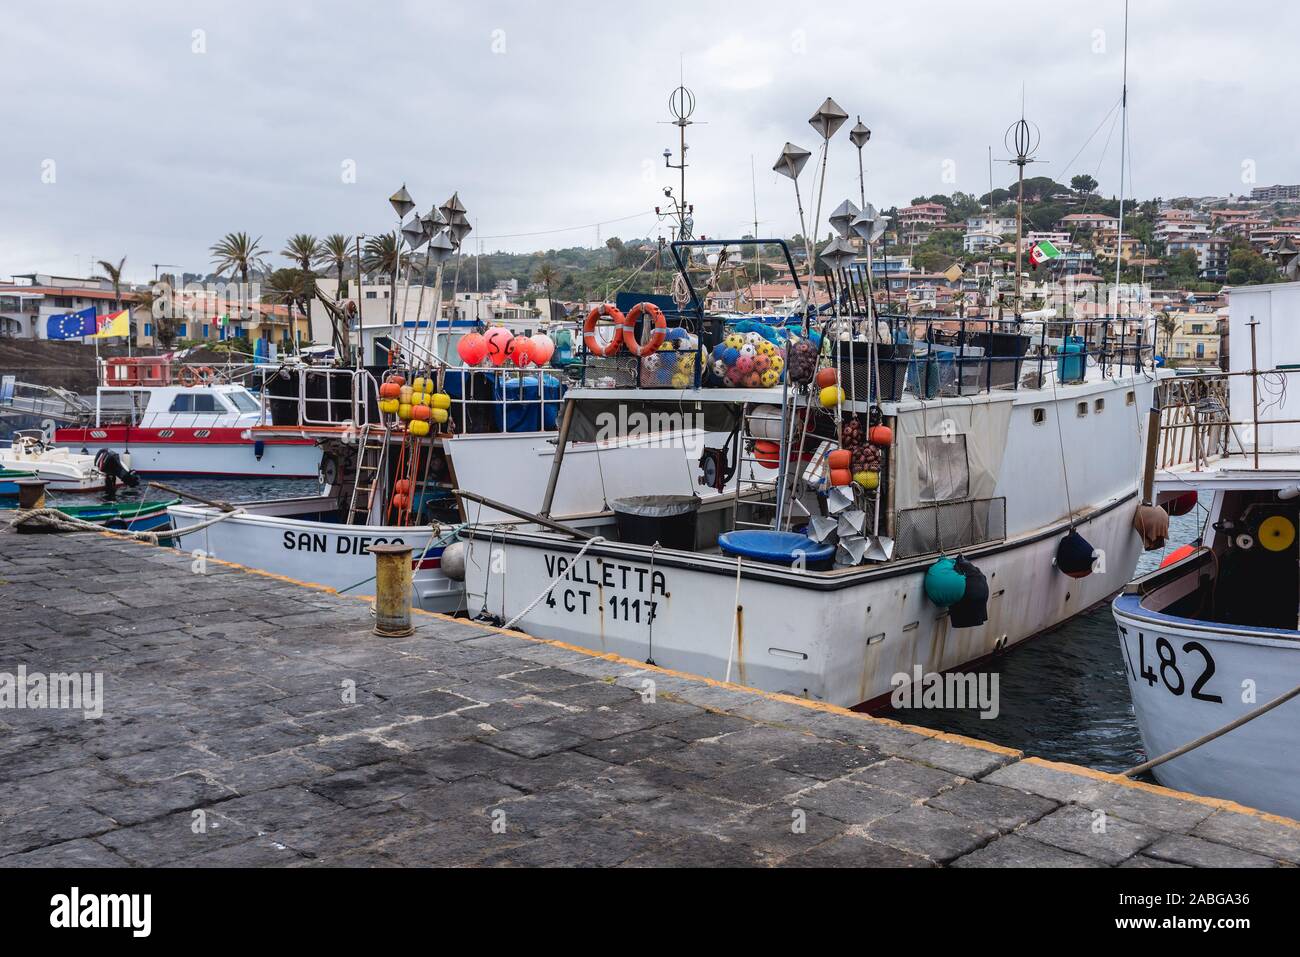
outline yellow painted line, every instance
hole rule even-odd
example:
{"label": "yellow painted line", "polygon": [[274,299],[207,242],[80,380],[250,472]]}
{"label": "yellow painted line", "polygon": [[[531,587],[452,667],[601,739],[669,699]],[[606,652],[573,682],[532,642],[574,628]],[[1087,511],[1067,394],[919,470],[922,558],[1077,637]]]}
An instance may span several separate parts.
{"label": "yellow painted line", "polygon": [[[601,652],[553,639],[546,639],[468,619],[412,608],[413,613],[462,625],[469,625],[484,631],[580,653],[589,657],[697,682],[710,686],[747,693],[759,698],[796,705],[814,711],[840,715],[875,724],[897,728],[932,739],[1020,759],[1024,762],[1062,772],[1191,802],[1300,830],[1300,821],[1267,812],[1231,801],[1181,791],[1078,765],[1052,761],[1034,756],[1026,757],[1022,751],[961,735],[907,724],[891,719],[878,717],[828,703],[772,692],[649,664],[615,654]],[[370,602],[369,596],[342,595],[335,589],[215,558],[207,560],[248,573],[349,599]],[[100,533],[150,547],[157,547],[111,530]]]}
{"label": "yellow painted line", "polygon": [[1159,785],[1135,780],[1122,775],[1036,757],[1027,757],[1023,762],[1103,782],[1117,784],[1161,796],[1177,798],[1220,810],[1247,815],[1268,822],[1300,830],[1300,821],[1250,807],[1225,799],[1216,798],[1175,790]]}

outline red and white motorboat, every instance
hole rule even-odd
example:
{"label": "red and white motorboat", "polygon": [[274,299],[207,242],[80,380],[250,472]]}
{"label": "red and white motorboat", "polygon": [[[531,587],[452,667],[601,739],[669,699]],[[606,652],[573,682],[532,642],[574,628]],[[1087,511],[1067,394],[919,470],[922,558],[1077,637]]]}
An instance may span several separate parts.
{"label": "red and white motorboat", "polygon": [[317,478],[322,451],[310,438],[254,438],[251,429],[262,422],[261,400],[243,385],[225,381],[212,370],[184,366],[176,370],[168,357],[111,358],[104,365],[103,383],[96,391],[94,422],[55,430],[54,443],[59,446],[92,454],[103,448],[130,455],[131,469],[145,475],[172,475],[247,478]]}

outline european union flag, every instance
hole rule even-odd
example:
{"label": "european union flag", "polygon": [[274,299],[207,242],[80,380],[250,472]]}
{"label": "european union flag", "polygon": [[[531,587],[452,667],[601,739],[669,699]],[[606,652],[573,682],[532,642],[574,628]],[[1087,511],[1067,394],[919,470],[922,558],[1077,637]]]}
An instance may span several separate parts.
{"label": "european union flag", "polygon": [[47,321],[47,338],[53,340],[78,338],[95,335],[97,331],[96,309],[92,306],[79,311],[61,315],[51,316]]}

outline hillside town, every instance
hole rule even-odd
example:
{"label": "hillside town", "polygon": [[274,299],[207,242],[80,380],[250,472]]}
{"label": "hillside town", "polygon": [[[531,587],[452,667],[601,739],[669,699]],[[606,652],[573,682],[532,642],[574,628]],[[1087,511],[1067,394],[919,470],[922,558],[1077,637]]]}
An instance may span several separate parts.
{"label": "hillside town", "polygon": [[[1126,298],[1129,315],[1156,316],[1158,354],[1170,365],[1216,366],[1225,350],[1227,304],[1234,286],[1300,280],[1300,185],[1259,187],[1246,196],[1184,197],[1129,205],[1122,231],[1117,200],[1097,197],[1095,180],[1084,174],[1065,187],[1046,177],[1026,179],[1022,223],[1012,189],[998,189],[979,197],[961,193],[923,197],[885,212],[892,226],[870,248],[853,236],[858,275],[870,274],[878,305],[884,312],[943,320],[1000,314],[1016,300],[1016,257],[1022,261],[1018,301],[1025,312],[1063,303],[1061,318],[1092,318]],[[125,259],[100,261],[95,275],[78,277],[26,272],[0,282],[0,339],[70,338],[82,344],[142,350],[203,348],[235,357],[270,355],[330,344],[330,318],[318,297],[355,303],[357,329],[414,314],[427,323],[435,297],[423,294],[433,276],[393,283],[391,237],[292,236],[279,256],[292,265],[279,268],[262,240],[234,232],[213,246],[212,271],[157,275],[153,283],[128,283]],[[573,321],[635,276],[664,293],[672,271],[664,240],[609,240],[601,247],[520,254],[465,253],[443,281],[441,320],[483,327],[498,324],[543,329]],[[732,314],[770,314],[795,309],[801,290],[772,247],[726,259],[706,297],[706,308]],[[71,314],[116,315],[127,311],[129,337],[51,335],[51,319]],[[790,241],[797,271],[803,273],[802,236]],[[224,290],[237,280],[250,280],[249,293],[236,296]],[[1052,257],[1039,265],[1030,262],[1034,248],[1052,249]]]}

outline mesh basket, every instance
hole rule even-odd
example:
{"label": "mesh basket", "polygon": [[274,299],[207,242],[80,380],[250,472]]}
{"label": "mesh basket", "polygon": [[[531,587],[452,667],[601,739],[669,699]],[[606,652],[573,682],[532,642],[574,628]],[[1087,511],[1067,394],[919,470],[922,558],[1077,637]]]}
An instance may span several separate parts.
{"label": "mesh basket", "polygon": [[983,544],[1005,540],[1006,531],[1005,498],[991,498],[945,503],[902,510],[897,513],[895,527],[896,551],[899,557],[911,557],[943,551],[948,552]]}

